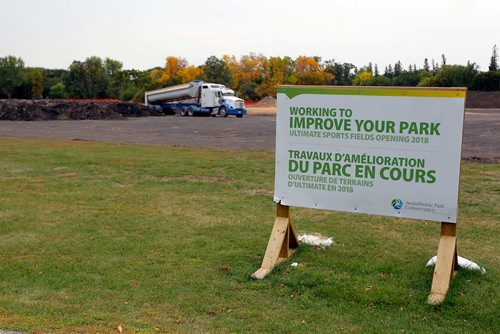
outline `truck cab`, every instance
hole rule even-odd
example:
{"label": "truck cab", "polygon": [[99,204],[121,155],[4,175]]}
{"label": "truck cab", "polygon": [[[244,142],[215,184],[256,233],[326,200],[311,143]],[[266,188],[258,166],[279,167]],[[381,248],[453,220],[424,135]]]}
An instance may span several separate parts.
{"label": "truck cab", "polygon": [[208,83],[204,83],[201,88],[201,108],[216,108],[218,109],[221,105],[222,95],[221,85]]}
{"label": "truck cab", "polygon": [[236,117],[241,117],[246,114],[246,110],[243,99],[237,97],[234,91],[222,85],[221,84],[222,100],[222,104],[219,110],[219,115],[226,117],[228,115],[236,115]]}

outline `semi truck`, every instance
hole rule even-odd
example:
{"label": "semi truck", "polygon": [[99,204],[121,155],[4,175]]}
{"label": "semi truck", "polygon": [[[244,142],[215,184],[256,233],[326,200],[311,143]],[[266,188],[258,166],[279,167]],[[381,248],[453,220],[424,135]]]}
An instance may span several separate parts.
{"label": "semi truck", "polygon": [[235,96],[234,91],[220,84],[212,83],[208,83],[200,80],[196,80],[189,83],[174,86],[151,91],[145,92],[145,102],[146,106],[164,111],[170,111],[183,116],[206,115],[226,117],[230,115],[234,115],[239,118],[243,117],[247,112],[243,100]]}

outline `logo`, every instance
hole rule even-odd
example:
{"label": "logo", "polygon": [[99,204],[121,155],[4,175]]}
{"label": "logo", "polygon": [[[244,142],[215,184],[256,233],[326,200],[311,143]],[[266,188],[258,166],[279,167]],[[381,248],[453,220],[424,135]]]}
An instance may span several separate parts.
{"label": "logo", "polygon": [[393,199],[391,203],[392,207],[396,210],[397,210],[401,209],[403,205],[403,201],[400,199]]}

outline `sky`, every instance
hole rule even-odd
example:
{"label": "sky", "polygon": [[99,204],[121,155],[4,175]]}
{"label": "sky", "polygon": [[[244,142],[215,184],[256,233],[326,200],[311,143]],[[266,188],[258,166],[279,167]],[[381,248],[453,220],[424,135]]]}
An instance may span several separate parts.
{"label": "sky", "polygon": [[124,68],[142,70],[164,65],[166,56],[184,57],[191,65],[202,65],[209,56],[234,55],[238,58],[249,53],[261,53],[266,56],[320,56],[324,60],[333,59],[338,62],[349,62],[359,67],[374,63],[381,69],[400,60],[405,68],[412,63],[422,68],[425,57],[441,63],[441,55],[445,54],[448,64],[466,64],[468,60],[479,65],[481,70],[487,70],[494,44],[500,47],[500,0],[348,0],[344,1],[330,0],[299,1],[293,0],[140,0],[0,0],[0,56],[13,55],[22,58],[28,67],[67,68],[73,60],[83,60],[90,56],[108,57],[123,62]]}

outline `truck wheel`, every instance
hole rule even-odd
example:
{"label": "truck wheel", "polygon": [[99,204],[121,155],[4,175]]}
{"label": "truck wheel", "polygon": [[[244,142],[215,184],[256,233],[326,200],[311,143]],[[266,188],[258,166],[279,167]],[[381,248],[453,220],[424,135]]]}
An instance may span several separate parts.
{"label": "truck wheel", "polygon": [[229,116],[227,114],[227,110],[225,106],[221,106],[219,109],[219,114],[221,117],[225,117]]}
{"label": "truck wheel", "polygon": [[187,112],[183,107],[180,112],[181,117],[182,116],[186,116],[187,114]]}
{"label": "truck wheel", "polygon": [[188,116],[193,117],[194,115],[194,109],[191,107],[189,107],[187,111],[188,115]]}

